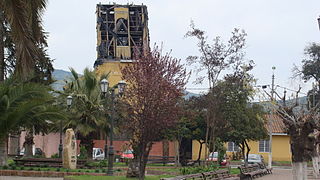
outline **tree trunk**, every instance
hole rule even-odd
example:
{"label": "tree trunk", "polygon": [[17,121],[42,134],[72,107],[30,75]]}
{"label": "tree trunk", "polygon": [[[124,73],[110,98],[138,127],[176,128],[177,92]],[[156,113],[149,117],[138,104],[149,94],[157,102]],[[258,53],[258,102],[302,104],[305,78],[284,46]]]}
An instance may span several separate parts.
{"label": "tree trunk", "polygon": [[165,158],[163,160],[167,161],[168,160],[169,152],[169,141],[168,140],[164,140],[162,141],[163,149],[163,153],[162,153],[164,157],[165,155]]}
{"label": "tree trunk", "polygon": [[146,144],[141,147],[145,147],[144,148],[141,154],[142,155],[140,161],[139,168],[140,166],[139,171],[140,171],[139,176],[139,180],[144,180],[145,176],[145,172],[146,166],[148,159],[149,154],[152,147],[152,143],[150,142]]}
{"label": "tree trunk", "polygon": [[127,176],[128,178],[137,177],[140,179],[138,180],[144,180],[145,176],[145,172],[146,166],[148,159],[149,154],[152,147],[152,143],[150,142],[148,143],[139,143],[138,145],[134,146],[133,147],[134,154],[134,158],[132,162],[129,165],[128,171],[127,172]]}
{"label": "tree trunk", "polygon": [[4,73],[5,75],[4,71],[5,69],[4,54],[4,35],[5,31],[3,25],[3,18],[4,20],[3,15],[1,10],[0,13],[0,82],[4,81]]}
{"label": "tree trunk", "polygon": [[197,161],[199,164],[200,166],[201,151],[202,153],[203,141],[202,143],[199,139],[198,141],[200,145],[199,152],[198,153],[198,157]]}
{"label": "tree trunk", "polygon": [[25,137],[24,147],[25,149],[24,156],[27,157],[32,157],[33,155],[33,143],[34,145],[33,137],[33,133],[34,132],[31,131],[27,132],[27,133]]}
{"label": "tree trunk", "polygon": [[7,141],[5,137],[4,139],[0,140],[0,166],[7,165]]}
{"label": "tree trunk", "polygon": [[[245,162],[247,167],[248,163],[248,156],[251,149],[250,148],[247,142],[246,141],[245,139],[244,143],[246,148],[247,148],[246,157],[245,159],[247,160]],[[245,151],[245,148],[244,149]]]}
{"label": "tree trunk", "polygon": [[307,162],[294,162],[292,163],[293,171],[292,169],[293,175],[293,180],[307,180]]}
{"label": "tree trunk", "polygon": [[313,174],[315,178],[319,178],[320,177],[319,170],[319,157],[318,156],[314,156],[312,157],[313,169]]}
{"label": "tree trunk", "polygon": [[244,164],[246,168],[248,165],[248,158],[245,153],[245,146],[244,142],[240,144],[239,143],[241,150],[242,156],[244,159]]}

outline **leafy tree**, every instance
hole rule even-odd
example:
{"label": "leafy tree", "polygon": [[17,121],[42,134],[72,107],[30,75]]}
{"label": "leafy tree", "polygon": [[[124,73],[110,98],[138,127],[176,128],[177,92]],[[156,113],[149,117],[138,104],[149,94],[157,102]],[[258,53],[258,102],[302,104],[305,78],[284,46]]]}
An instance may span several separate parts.
{"label": "leafy tree", "polygon": [[[76,133],[79,140],[81,140],[81,144],[85,147],[88,154],[88,158],[92,158],[93,145],[94,147],[93,140],[102,132],[106,132],[109,124],[106,120],[106,115],[108,110],[106,104],[104,104],[102,97],[101,99],[102,94],[100,91],[100,79],[105,77],[105,74],[101,77],[97,76],[95,72],[90,70],[86,68],[83,73],[83,76],[80,77],[74,69],[70,68],[72,75],[72,81],[67,84],[64,91],[65,96],[61,96],[61,102],[65,105],[66,96],[71,95],[73,96],[73,100],[72,105],[69,111],[71,115],[68,120],[64,124],[66,128],[70,127],[74,129]],[[105,107],[102,106],[105,105]]]}
{"label": "leafy tree", "polygon": [[9,1],[7,0],[1,0],[0,3],[0,73],[0,81],[3,81],[8,72],[13,71],[16,78],[23,80],[23,81],[32,79],[37,82],[51,82],[52,62],[47,56],[45,49],[46,46],[47,48],[46,37],[41,23],[42,19],[41,17],[46,7],[47,1],[43,0],[26,1],[20,0]]}
{"label": "leafy tree", "polygon": [[222,133],[221,136],[224,141],[232,141],[241,148],[244,157],[246,157],[246,165],[247,163],[248,155],[250,151],[250,148],[247,141],[255,141],[263,139],[267,137],[267,132],[265,126],[265,114],[262,106],[255,104],[250,104],[250,100],[253,98],[254,92],[252,87],[253,77],[248,73],[252,68],[253,66],[249,64],[248,66],[243,66],[238,69],[235,73],[227,75],[223,81],[219,82],[218,86],[220,90],[220,98],[219,102],[221,102],[218,108],[222,115],[223,120],[226,122],[225,133]]}
{"label": "leafy tree", "polygon": [[[49,92],[49,88],[43,85],[32,83],[19,83],[10,78],[0,84],[0,143],[1,141],[0,153],[4,152],[5,144],[3,144],[9,133],[14,132],[20,132],[21,128],[25,129],[32,134],[47,133],[51,123],[58,119],[64,118],[64,115],[61,113],[59,108],[53,105],[54,97]],[[26,145],[32,145],[33,141],[32,135]],[[1,158],[6,158],[6,153],[4,154],[0,154]],[[6,163],[2,160],[0,161],[0,165]]]}
{"label": "leafy tree", "polygon": [[154,142],[161,140],[164,136],[165,130],[173,127],[178,119],[179,108],[177,104],[179,99],[182,95],[183,88],[186,82],[186,78],[187,74],[180,61],[171,57],[167,54],[163,56],[158,48],[155,48],[154,50],[141,57],[139,57],[129,66],[124,67],[121,71],[124,79],[129,84],[123,99],[128,105],[128,114],[125,128],[132,134],[131,143],[133,149],[134,157],[133,161],[129,168],[130,170],[138,168],[139,172],[134,172],[134,176],[139,176],[139,179],[144,179],[145,173],[145,169],[148,158],[148,156]]}
{"label": "leafy tree", "polygon": [[[191,30],[187,32],[186,37],[195,37],[198,41],[197,45],[199,49],[200,56],[190,56],[186,59],[189,63],[197,66],[194,68],[197,73],[200,72],[205,71],[206,76],[200,76],[198,73],[198,77],[195,83],[202,83],[205,77],[208,79],[208,83],[210,88],[210,92],[207,96],[208,100],[206,109],[208,110],[207,116],[208,115],[206,136],[205,141],[208,145],[211,150],[215,149],[215,139],[222,130],[219,126],[224,123],[219,116],[216,106],[215,94],[214,94],[216,85],[221,75],[226,70],[232,69],[242,63],[245,54],[243,50],[245,47],[247,34],[242,30],[234,29],[230,38],[227,43],[222,42],[220,37],[214,38],[212,43],[208,42],[207,37],[204,31],[200,29],[196,28],[193,22],[191,22]],[[205,155],[208,155],[207,151]]]}

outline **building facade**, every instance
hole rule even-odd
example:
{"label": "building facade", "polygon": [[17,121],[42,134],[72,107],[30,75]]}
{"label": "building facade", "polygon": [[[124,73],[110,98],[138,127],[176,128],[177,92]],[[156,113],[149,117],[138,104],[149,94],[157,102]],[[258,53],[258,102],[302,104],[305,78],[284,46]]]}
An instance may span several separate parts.
{"label": "building facade", "polygon": [[[266,115],[267,122],[271,122],[271,126],[266,125],[268,132],[272,131],[272,142],[271,147],[272,157],[272,161],[291,161],[291,157],[290,136],[286,132],[286,128],[282,121],[280,117],[275,115]],[[264,158],[266,162],[268,162],[270,142],[268,138],[264,140],[256,141],[250,141],[248,142],[250,149],[250,154],[261,154]],[[239,153],[240,149],[232,142],[225,143],[226,153],[230,160],[235,158],[232,156],[238,156],[241,154]],[[198,157],[200,145],[197,141],[192,141],[192,160],[196,160]],[[201,159],[205,159],[205,149],[203,146],[201,155]]]}

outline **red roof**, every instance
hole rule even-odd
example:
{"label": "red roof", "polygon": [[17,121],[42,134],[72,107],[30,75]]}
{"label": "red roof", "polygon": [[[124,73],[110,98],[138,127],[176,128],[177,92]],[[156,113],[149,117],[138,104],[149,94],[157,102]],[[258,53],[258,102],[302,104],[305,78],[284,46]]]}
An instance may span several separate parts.
{"label": "red roof", "polygon": [[284,124],[282,119],[277,115],[273,114],[270,114],[266,115],[266,127],[269,133],[270,127],[269,123],[271,122],[271,127],[272,133],[285,133],[285,134],[287,133],[286,128]]}

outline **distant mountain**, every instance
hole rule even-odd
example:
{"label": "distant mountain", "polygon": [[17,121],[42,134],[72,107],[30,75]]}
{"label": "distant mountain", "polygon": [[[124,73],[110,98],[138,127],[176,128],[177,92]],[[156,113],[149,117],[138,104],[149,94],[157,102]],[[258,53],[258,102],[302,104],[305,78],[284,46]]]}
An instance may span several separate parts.
{"label": "distant mountain", "polygon": [[[53,77],[55,81],[56,80],[52,85],[53,90],[62,91],[64,86],[66,85],[66,81],[70,81],[70,79],[72,76],[71,72],[63,70],[57,69],[55,69],[53,73]],[[197,97],[201,95],[193,93],[186,91],[185,90],[185,94],[184,98],[187,99],[191,98],[189,97],[197,96]]]}
{"label": "distant mountain", "polygon": [[184,95],[185,93],[184,98],[187,100],[192,97],[194,96],[198,97],[201,95],[199,94],[194,93],[187,91],[186,92],[185,90]]}
{"label": "distant mountain", "polygon": [[67,80],[72,76],[71,72],[63,70],[57,69],[55,69],[53,73],[53,78],[56,80]]}
{"label": "distant mountain", "polygon": [[55,69],[52,75],[53,75],[53,79],[56,81],[52,84],[52,87],[53,89],[58,91],[62,91],[64,86],[66,85],[66,81],[69,81],[72,76],[71,72],[63,70],[57,69]]}

